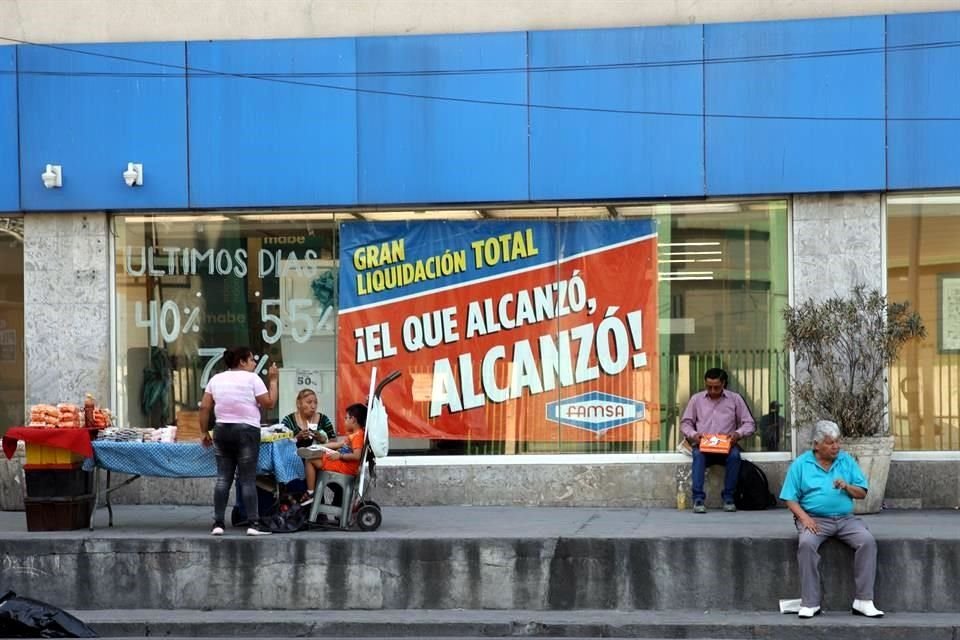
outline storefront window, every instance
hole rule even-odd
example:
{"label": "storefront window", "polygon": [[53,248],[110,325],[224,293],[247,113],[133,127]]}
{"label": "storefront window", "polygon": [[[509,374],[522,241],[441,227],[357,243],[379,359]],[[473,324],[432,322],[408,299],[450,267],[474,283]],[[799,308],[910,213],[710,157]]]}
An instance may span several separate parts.
{"label": "storefront window", "polygon": [[24,334],[24,288],[23,217],[0,217],[0,434],[9,426],[23,424],[25,417],[24,402],[25,396],[24,381],[25,375],[23,338]]}
{"label": "storefront window", "polygon": [[732,387],[744,395],[759,421],[767,413],[765,436],[746,446],[753,449],[789,450],[780,311],[787,300],[787,209],[784,200],[722,203],[580,205],[567,207],[291,214],[283,213],[117,217],[118,363],[123,420],[134,426],[172,423],[183,412],[195,411],[205,381],[220,368],[219,355],[223,348],[244,343],[281,368],[281,405],[264,420],[271,421],[292,410],[295,394],[306,385],[317,390],[321,410],[335,419],[349,402],[366,402],[373,366],[379,379],[396,369],[405,375],[385,396],[391,418],[392,452],[484,454],[674,451],[679,439],[679,419],[688,396],[701,388],[703,371],[716,365],[728,369]]}
{"label": "storefront window", "polygon": [[689,396],[703,388],[703,372],[714,366],[726,369],[730,377],[729,387],[742,394],[758,423],[757,436],[742,445],[749,450],[790,451],[789,402],[785,373],[789,361],[782,347],[783,331],[782,310],[788,302],[787,249],[788,226],[786,201],[726,202],[652,206],[658,224],[660,299],[659,342],[663,369],[661,376],[662,399],[665,409],[663,435],[658,445],[666,450],[679,439],[679,421]]}
{"label": "storefront window", "polygon": [[121,423],[139,427],[173,424],[183,412],[196,412],[207,379],[222,369],[221,352],[233,346],[250,346],[260,358],[258,370],[265,372],[271,362],[282,364],[279,405],[263,419],[271,423],[293,409],[296,390],[305,386],[316,390],[321,406],[333,410],[335,383],[336,272],[335,223],[333,214],[286,214],[276,215],[129,216],[116,218],[116,263],[119,405]]}
{"label": "storefront window", "polygon": [[891,369],[889,390],[891,423],[898,450],[960,450],[960,291],[960,193],[888,195],[887,202],[887,289],[890,300],[906,300],[920,313],[928,332],[927,338],[907,345],[896,365]]}

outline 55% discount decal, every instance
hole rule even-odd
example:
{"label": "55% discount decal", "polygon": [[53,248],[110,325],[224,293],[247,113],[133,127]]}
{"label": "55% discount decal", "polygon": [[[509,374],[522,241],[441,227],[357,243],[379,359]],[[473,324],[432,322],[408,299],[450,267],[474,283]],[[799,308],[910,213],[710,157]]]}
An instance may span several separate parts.
{"label": "55% discount decal", "polygon": [[[304,343],[311,339],[315,331],[319,332],[332,330],[331,321],[334,310],[333,306],[329,305],[321,309],[316,300],[308,298],[293,298],[288,300],[285,309],[279,299],[265,299],[261,301],[261,318],[263,323],[262,338],[266,344],[274,344],[285,334],[289,334],[296,343]],[[279,311],[280,315],[274,314],[274,310]]]}
{"label": "55% discount decal", "polygon": [[137,327],[149,329],[149,344],[154,347],[159,346],[161,338],[165,343],[173,343],[182,335],[200,331],[198,323],[201,312],[200,306],[191,308],[186,306],[182,308],[175,302],[169,299],[161,304],[157,301],[149,301],[145,318],[143,302],[137,301],[134,307],[135,323]]}

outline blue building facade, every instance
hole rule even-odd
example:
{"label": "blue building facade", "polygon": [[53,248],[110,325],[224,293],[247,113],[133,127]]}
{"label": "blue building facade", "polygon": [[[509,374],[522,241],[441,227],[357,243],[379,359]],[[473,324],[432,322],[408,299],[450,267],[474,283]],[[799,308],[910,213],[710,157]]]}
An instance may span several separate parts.
{"label": "blue building facade", "polygon": [[[357,206],[669,198],[947,188],[960,186],[959,47],[947,46],[960,32],[960,12],[771,22],[575,31],[293,40],[3,47],[0,54],[0,212]],[[142,189],[130,190],[117,177],[129,161],[141,162],[149,176]],[[47,191],[38,177],[49,163],[62,165],[64,188]]]}
{"label": "blue building facade", "polygon": [[[864,281],[907,297],[931,314],[940,345],[897,374],[905,389],[921,370],[951,373],[950,289],[932,290],[959,258],[930,244],[928,264],[895,239],[914,232],[916,244],[960,236],[960,200],[950,195],[960,184],[960,12],[606,29],[383,37],[0,46],[0,217],[24,221],[23,345],[89,331],[99,354],[93,375],[78,368],[72,383],[58,387],[44,374],[44,361],[71,352],[64,342],[55,354],[23,347],[25,404],[91,387],[114,400],[129,423],[175,419],[138,407],[142,374],[163,334],[156,317],[145,317],[151,300],[183,306],[200,284],[179,280],[162,294],[130,267],[130,251],[142,247],[208,247],[211,230],[229,219],[229,251],[255,237],[257,250],[293,241],[322,265],[335,262],[339,219],[379,219],[369,212],[394,211],[411,218],[454,219],[466,212],[478,217],[660,216],[660,264],[684,262],[662,247],[713,244],[727,274],[664,266],[660,279],[661,345],[666,372],[660,387],[691,389],[710,353],[765,351],[764,364],[735,360],[734,366],[766,376],[749,390],[757,415],[786,396],[777,356],[783,304],[816,292],[826,283]],[[940,393],[902,400],[903,441],[918,449],[960,450],[960,399]],[[231,306],[241,295],[282,297],[303,283],[281,282],[279,292],[226,281],[201,288],[223,299],[222,310],[204,315],[209,325],[246,326],[235,319],[258,314],[250,329],[217,334],[220,341],[256,336],[267,317],[289,322],[285,302],[276,313],[253,300]],[[80,300],[98,320],[69,327],[31,307],[31,292],[59,287],[67,293],[89,275]],[[324,375],[327,401],[336,385],[336,362],[329,342],[319,341],[307,350]],[[53,272],[36,266],[53,246],[48,233],[57,219],[56,255],[68,257],[73,270]],[[897,220],[940,215],[928,239]],[[130,162],[142,166],[142,186],[130,187],[122,177]],[[675,434],[667,429],[658,444],[630,451],[671,451]],[[932,189],[947,193],[947,210],[926,209]],[[48,165],[58,167],[63,186],[49,188],[41,177]],[[177,397],[173,410],[189,408],[196,389]],[[692,289],[697,279],[725,282]],[[198,341],[184,357],[211,347]],[[683,402],[679,391],[663,405]]]}

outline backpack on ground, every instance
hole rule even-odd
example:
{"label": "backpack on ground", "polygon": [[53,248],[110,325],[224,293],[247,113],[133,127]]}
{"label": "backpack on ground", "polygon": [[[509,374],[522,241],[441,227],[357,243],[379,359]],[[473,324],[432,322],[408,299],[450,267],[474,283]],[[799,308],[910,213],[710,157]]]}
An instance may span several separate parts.
{"label": "backpack on ground", "polygon": [[769,489],[767,478],[763,470],[748,460],[742,459],[740,465],[738,481],[734,496],[734,501],[737,508],[741,510],[763,510],[776,505],[776,499]]}
{"label": "backpack on ground", "polygon": [[308,520],[310,509],[309,507],[302,507],[295,502],[277,510],[270,518],[264,520],[270,531],[274,533],[294,533],[308,528],[309,524]]}

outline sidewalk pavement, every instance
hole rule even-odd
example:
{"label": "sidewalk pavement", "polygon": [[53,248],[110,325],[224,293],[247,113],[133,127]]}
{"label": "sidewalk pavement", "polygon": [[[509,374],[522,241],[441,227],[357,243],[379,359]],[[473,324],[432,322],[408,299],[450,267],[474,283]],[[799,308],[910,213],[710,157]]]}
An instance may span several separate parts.
{"label": "sidewalk pavement", "polygon": [[[782,508],[756,512],[724,513],[718,510],[702,515],[670,509],[555,507],[444,507],[383,507],[383,523],[377,532],[326,530],[302,532],[289,535],[306,536],[354,536],[407,539],[623,538],[649,539],[690,538],[719,538],[796,539],[791,513]],[[86,530],[29,533],[30,537],[54,537],[59,539],[162,538],[208,537],[212,521],[212,507],[157,505],[114,505],[114,528],[107,527],[107,511],[99,508],[95,520],[96,531]],[[878,539],[905,539],[960,540],[960,510],[890,510],[862,517]],[[0,512],[0,539],[22,539],[27,532],[24,512]],[[228,528],[227,535],[241,535],[244,530]]]}

